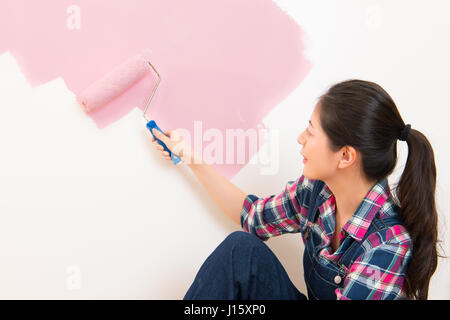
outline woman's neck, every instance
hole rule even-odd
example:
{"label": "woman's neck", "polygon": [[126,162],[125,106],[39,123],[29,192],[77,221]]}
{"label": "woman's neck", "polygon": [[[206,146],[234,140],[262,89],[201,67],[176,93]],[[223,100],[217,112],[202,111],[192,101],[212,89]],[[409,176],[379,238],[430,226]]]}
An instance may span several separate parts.
{"label": "woman's neck", "polygon": [[330,189],[335,197],[337,210],[334,212],[339,216],[339,220],[345,222],[350,219],[368,193],[377,182],[370,182],[364,179],[360,176],[346,177],[336,177],[335,179],[328,181],[324,181]]}

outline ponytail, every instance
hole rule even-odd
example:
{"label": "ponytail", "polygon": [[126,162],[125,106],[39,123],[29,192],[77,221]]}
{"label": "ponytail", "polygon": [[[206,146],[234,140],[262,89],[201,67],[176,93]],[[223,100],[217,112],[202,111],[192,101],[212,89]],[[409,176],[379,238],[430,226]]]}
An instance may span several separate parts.
{"label": "ponytail", "polygon": [[400,217],[405,227],[411,236],[413,245],[412,250],[412,254],[407,269],[404,290],[409,299],[418,299],[422,300],[427,299],[430,280],[437,267],[438,257],[437,245],[438,241],[438,217],[435,200],[436,178],[436,169],[433,150],[427,138],[420,132],[411,128],[409,134],[406,139],[408,146],[408,155],[406,165],[402,175],[396,188],[396,193],[400,206]]}

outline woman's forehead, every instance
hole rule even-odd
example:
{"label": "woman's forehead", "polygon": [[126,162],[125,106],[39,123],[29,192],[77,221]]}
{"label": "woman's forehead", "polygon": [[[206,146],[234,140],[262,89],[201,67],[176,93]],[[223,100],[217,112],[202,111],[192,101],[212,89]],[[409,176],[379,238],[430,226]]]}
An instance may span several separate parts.
{"label": "woman's forehead", "polygon": [[317,104],[313,111],[310,117],[310,120],[309,120],[311,124],[314,129],[318,129],[320,127],[319,120],[319,108]]}

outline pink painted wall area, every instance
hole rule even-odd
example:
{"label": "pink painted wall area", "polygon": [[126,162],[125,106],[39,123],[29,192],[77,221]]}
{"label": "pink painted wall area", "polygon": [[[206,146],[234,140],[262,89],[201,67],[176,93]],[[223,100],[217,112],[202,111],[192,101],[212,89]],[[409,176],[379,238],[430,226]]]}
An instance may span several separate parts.
{"label": "pink painted wall area", "polygon": [[[154,119],[163,130],[182,128],[189,130],[194,139],[194,121],[201,121],[203,131],[213,128],[219,129],[225,138],[225,129],[257,129],[266,115],[301,83],[311,69],[311,65],[304,55],[303,33],[299,25],[270,0],[72,0],[43,0],[39,1],[19,0],[2,0],[0,4],[0,54],[8,50],[14,55],[33,88],[61,76],[68,88],[77,94],[103,75],[129,58],[145,49],[149,49],[149,58],[163,78],[148,111],[148,119]],[[146,99],[151,92],[156,76],[149,74],[129,90],[90,116],[100,130],[118,120],[135,107],[143,109]],[[238,164],[235,160],[234,164],[213,164],[226,178],[231,178],[246,164]],[[73,12],[67,12],[71,5],[78,6],[80,15],[80,29],[70,29],[67,24]],[[246,151],[246,163],[253,156]],[[209,142],[203,141],[203,151]]]}

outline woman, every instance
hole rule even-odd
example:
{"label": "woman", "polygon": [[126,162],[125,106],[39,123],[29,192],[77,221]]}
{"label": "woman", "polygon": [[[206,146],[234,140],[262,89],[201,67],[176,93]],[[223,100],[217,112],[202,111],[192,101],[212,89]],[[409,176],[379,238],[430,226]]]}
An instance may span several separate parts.
{"label": "woman", "polygon": [[[282,193],[265,198],[259,198],[252,194],[247,195],[207,164],[180,138],[175,139],[172,131],[157,135],[171,150],[175,148],[225,214],[245,230],[234,232],[219,245],[203,264],[184,299],[307,299],[293,285],[279,261],[264,242],[271,237],[287,233],[300,232],[305,245],[303,261],[304,273],[309,299],[427,299],[430,279],[437,267],[437,214],[435,202],[436,170],[432,147],[424,135],[404,123],[391,97],[376,83],[358,80],[349,80],[334,85],[320,98],[311,116],[308,127],[298,136],[298,143],[302,145],[304,167],[303,174],[295,181],[289,181]],[[393,172],[397,161],[397,139],[409,144],[407,162],[396,189],[396,197],[390,193],[387,177]],[[162,147],[155,142],[157,148],[162,151]],[[168,159],[168,152],[162,154]]]}

